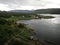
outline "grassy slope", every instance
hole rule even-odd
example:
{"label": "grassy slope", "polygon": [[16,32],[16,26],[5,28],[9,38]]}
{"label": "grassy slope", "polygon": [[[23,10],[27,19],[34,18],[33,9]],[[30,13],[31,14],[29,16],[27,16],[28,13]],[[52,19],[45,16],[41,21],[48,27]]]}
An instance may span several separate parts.
{"label": "grassy slope", "polygon": [[41,43],[37,41],[33,40],[31,40],[29,36],[32,31],[33,33],[33,29],[31,29],[25,26],[27,25],[23,24],[18,23],[20,24],[16,23],[16,21],[11,18],[12,19],[9,18],[8,20],[4,18],[1,18],[0,21],[0,45],[41,45]]}

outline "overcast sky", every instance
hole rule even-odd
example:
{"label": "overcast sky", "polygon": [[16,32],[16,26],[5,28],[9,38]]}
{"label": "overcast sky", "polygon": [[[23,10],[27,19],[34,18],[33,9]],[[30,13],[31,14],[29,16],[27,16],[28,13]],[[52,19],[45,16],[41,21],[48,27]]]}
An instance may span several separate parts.
{"label": "overcast sky", "polygon": [[4,11],[3,10],[9,11],[7,10],[29,10],[40,9],[44,8],[42,9],[49,8],[60,8],[60,0],[0,0],[0,10]]}

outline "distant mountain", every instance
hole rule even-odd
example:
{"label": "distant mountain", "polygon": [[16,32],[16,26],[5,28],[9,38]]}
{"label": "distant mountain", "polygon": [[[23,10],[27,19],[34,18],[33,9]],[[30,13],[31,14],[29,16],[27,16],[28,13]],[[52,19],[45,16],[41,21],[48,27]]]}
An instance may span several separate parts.
{"label": "distant mountain", "polygon": [[41,9],[35,10],[35,13],[46,14],[60,14],[60,8],[50,8],[48,9]]}
{"label": "distant mountain", "polygon": [[31,10],[12,10],[8,12],[10,12],[21,13],[33,13],[35,11]]}
{"label": "distant mountain", "polygon": [[60,8],[50,8],[48,9],[43,9],[31,10],[12,10],[8,12],[10,12],[21,13],[33,13],[37,14],[35,13],[46,14],[60,14]]}

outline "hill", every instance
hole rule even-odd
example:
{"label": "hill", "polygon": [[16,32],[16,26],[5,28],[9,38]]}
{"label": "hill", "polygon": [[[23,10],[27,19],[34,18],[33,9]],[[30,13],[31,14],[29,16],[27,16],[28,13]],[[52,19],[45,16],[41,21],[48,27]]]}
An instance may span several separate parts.
{"label": "hill", "polygon": [[35,11],[33,10],[12,10],[8,12],[10,12],[21,13],[33,13]]}
{"label": "hill", "polygon": [[60,8],[50,8],[46,9],[42,9],[32,10],[12,10],[8,12],[20,13],[33,13],[37,14],[35,13],[46,14],[60,14]]}
{"label": "hill", "polygon": [[35,13],[46,14],[60,14],[60,8],[50,8],[48,9],[41,9],[35,10]]}

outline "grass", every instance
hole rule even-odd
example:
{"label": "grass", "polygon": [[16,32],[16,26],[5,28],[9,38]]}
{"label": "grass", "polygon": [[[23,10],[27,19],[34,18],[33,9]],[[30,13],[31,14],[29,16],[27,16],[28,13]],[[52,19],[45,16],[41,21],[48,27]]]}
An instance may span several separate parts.
{"label": "grass", "polygon": [[36,17],[39,17],[37,19],[45,19],[56,18],[52,16],[48,16],[38,15],[30,15],[24,16],[26,15],[21,15],[19,16],[12,16],[6,19],[9,19],[11,21],[23,20],[27,20],[36,19]]}
{"label": "grass", "polygon": [[[8,18],[8,19],[7,21],[4,17],[4,19],[0,19],[0,45],[40,45],[41,43],[37,41],[38,42],[37,44],[35,40],[31,40],[29,36],[31,33],[32,31],[33,33],[33,29],[32,29],[28,27],[24,24],[21,23],[17,24],[15,20],[13,19],[15,18]],[[13,21],[12,22],[12,20],[13,20]],[[2,22],[3,22],[3,23],[2,24]]]}
{"label": "grass", "polygon": [[43,16],[41,15],[38,17],[46,19],[55,18],[54,16]]}

